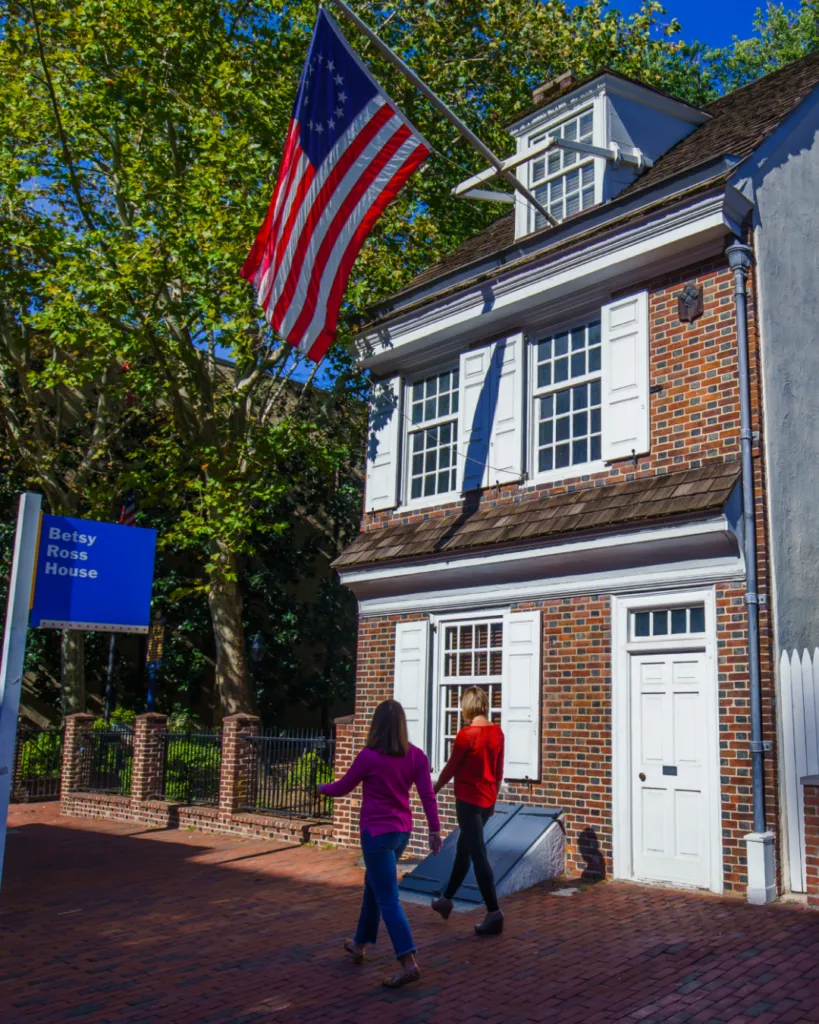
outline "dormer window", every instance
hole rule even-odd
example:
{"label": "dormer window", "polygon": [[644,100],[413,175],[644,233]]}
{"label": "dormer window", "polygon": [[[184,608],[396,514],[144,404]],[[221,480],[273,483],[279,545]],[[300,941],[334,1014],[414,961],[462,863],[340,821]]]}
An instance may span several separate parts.
{"label": "dormer window", "polygon": [[[529,184],[537,197],[557,220],[561,220],[595,204],[595,173],[594,156],[556,146],[531,161]],[[532,135],[529,139],[529,148],[535,148],[545,142],[550,136],[591,145],[593,141],[593,111],[588,109],[543,132]],[[545,226],[545,218],[538,212],[532,211],[533,221],[531,230],[536,230]]]}

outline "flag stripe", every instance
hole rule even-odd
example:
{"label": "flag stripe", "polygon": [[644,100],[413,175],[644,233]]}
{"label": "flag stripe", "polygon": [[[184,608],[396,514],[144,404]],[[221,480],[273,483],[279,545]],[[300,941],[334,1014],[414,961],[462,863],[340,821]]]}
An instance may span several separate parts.
{"label": "flag stripe", "polygon": [[[361,223],[341,256],[328,296],[326,310],[317,310],[316,316],[301,341],[311,359],[320,360],[335,339],[337,333],[334,326],[343,298],[343,294],[354,263],[363,244],[375,223],[406,181],[429,155],[429,149],[423,145],[416,145],[399,170],[381,191],[379,196],[366,213]],[[321,313],[325,317],[321,323]]]}
{"label": "flag stripe", "polygon": [[[328,235],[332,235],[343,222],[340,215],[354,205],[362,189],[366,189],[368,176],[378,172],[385,161],[383,148],[390,145],[397,128],[407,135],[408,131],[398,119],[391,117],[390,108],[385,105],[379,111],[345,154],[325,183],[326,190],[332,194],[332,205],[317,203],[311,205],[299,233],[292,256],[290,273],[284,282],[278,307],[274,312],[274,325],[287,336],[293,317],[288,317],[293,299],[302,291],[299,287],[301,276],[310,277],[320,274],[322,264],[321,257],[322,247]],[[301,272],[308,250],[311,258],[307,262],[303,276]]]}
{"label": "flag stripe", "polygon": [[315,223],[328,208],[327,204],[336,199],[333,193],[338,182],[343,181],[347,170],[363,152],[384,123],[392,114],[391,108],[381,101],[369,105],[351,127],[356,129],[348,139],[339,139],[338,158],[334,161],[327,159],[310,183],[310,187],[301,201],[300,206],[294,213],[294,221],[283,230],[277,256],[277,276],[272,288],[261,300],[265,308],[276,304],[295,261],[303,259],[303,251],[299,253],[299,244],[302,240],[306,246],[311,236],[310,224]]}
{"label": "flag stripe", "polygon": [[[372,183],[377,183],[382,170],[390,171],[402,146],[409,141],[409,146],[413,145],[410,130],[401,123],[398,128],[376,156],[366,167],[356,183],[356,188],[345,197],[335,215],[330,230],[326,233],[319,246],[311,272],[290,308],[281,328],[283,333],[291,335],[299,344],[320,303],[326,300],[328,288],[324,286],[324,272],[329,263],[331,275],[339,261],[331,259],[339,245],[343,249],[366,211],[366,205],[374,198],[368,195]],[[398,162],[398,167],[403,161],[403,156]]]}

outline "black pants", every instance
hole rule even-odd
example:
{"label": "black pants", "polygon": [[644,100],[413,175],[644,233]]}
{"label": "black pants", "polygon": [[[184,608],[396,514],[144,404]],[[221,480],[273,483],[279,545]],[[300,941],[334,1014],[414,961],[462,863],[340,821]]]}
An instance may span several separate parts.
{"label": "black pants", "polygon": [[456,811],[460,832],[457,843],[455,859],[448,884],[443,894],[445,898],[450,899],[454,897],[467,875],[471,860],[479,889],[488,911],[493,912],[499,909],[495,888],[493,872],[488,859],[483,832],[485,823],[492,815],[494,809],[481,807],[456,799]]}

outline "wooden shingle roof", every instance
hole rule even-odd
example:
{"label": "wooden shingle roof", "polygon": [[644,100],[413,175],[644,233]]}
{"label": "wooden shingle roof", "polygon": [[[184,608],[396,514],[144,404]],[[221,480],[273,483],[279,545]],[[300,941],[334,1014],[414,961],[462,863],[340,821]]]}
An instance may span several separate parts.
{"label": "wooden shingle roof", "polygon": [[585,532],[605,532],[674,518],[698,516],[719,511],[723,508],[739,478],[739,466],[736,462],[713,464],[684,472],[643,478],[621,483],[590,487],[560,494],[538,493],[503,501],[491,506],[482,506],[469,500],[447,515],[375,529],[362,533],[332,564],[337,569],[348,570],[378,563],[424,558],[438,554],[464,553],[489,546],[518,547],[548,538],[552,540]]}

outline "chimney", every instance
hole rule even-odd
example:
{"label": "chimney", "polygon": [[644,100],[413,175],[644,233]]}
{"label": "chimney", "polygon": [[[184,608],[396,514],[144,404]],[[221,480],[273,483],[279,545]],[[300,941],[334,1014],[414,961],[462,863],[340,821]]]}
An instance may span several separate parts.
{"label": "chimney", "polygon": [[540,105],[547,100],[555,98],[573,89],[577,81],[575,73],[571,71],[568,71],[534,88],[533,93],[533,101],[535,105]]}

